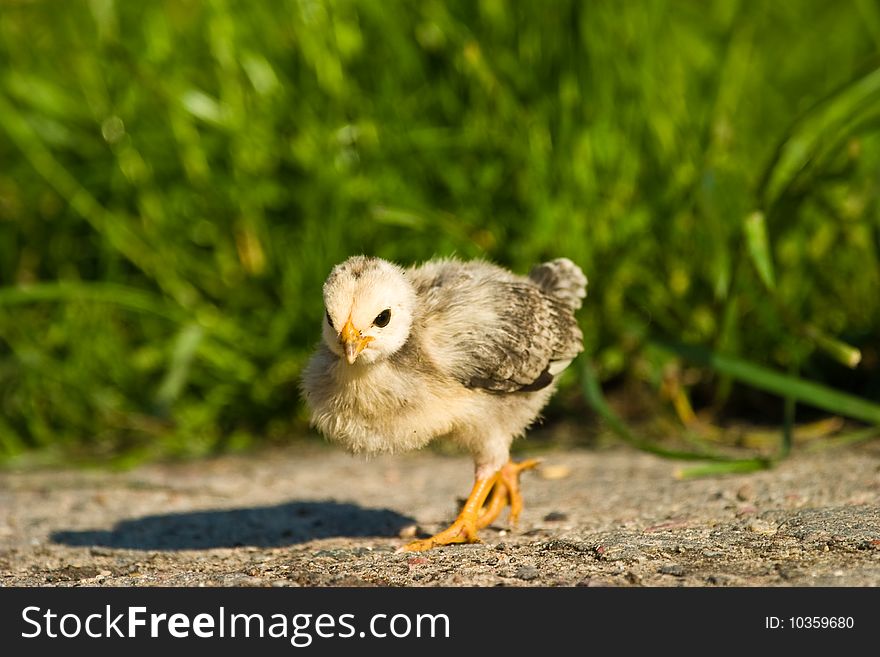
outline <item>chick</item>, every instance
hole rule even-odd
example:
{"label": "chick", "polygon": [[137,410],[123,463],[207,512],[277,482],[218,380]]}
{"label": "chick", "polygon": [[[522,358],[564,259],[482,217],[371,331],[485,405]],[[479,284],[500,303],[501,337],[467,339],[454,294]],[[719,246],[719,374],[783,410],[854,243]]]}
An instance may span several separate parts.
{"label": "chick", "polygon": [[493,522],[507,504],[514,525],[522,508],[518,474],[538,464],[536,460],[513,463],[508,453],[512,441],[529,427],[553,393],[557,377],[582,349],[583,338],[574,315],[586,294],[586,277],[574,263],[564,257],[536,266],[526,278],[484,261],[434,260],[408,270],[376,257],[354,256],[333,268],[322,290],[326,310],[322,341],[303,373],[302,388],[313,424],[327,437],[354,452],[376,453],[418,449],[443,436],[469,450],[475,461],[475,484],[458,517],[449,528],[431,537],[409,543],[403,550],[424,550],[446,544],[477,541],[477,531]]}

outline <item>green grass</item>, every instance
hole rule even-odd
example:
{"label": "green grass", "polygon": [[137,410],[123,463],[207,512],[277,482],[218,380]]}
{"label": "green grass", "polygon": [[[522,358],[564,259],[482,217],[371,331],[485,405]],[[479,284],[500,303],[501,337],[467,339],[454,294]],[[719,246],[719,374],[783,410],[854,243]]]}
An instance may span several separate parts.
{"label": "green grass", "polygon": [[[744,386],[762,388],[750,374],[781,376],[770,392],[787,400],[786,424],[793,422],[795,401],[847,416],[840,394],[869,410],[852,418],[875,424],[880,391],[880,8],[873,2],[646,1],[642,2],[368,1],[293,0],[269,3],[204,0],[134,2],[41,0],[0,3],[0,459],[47,450],[108,455],[200,454],[300,436],[307,422],[297,393],[297,378],[321,327],[321,283],[332,265],[352,253],[371,253],[406,263],[441,255],[488,258],[524,272],[536,261],[566,255],[581,264],[590,279],[590,295],[581,316],[596,386],[635,377],[656,388],[670,360],[696,364],[710,383],[713,407],[732,408]],[[696,345],[707,358],[660,348],[659,343]]]}

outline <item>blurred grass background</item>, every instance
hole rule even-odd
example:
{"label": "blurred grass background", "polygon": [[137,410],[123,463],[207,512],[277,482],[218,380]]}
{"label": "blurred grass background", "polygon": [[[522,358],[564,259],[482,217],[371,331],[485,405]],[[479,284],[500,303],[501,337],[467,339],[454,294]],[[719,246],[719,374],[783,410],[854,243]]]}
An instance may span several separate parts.
{"label": "blurred grass background", "polygon": [[712,357],[690,365],[681,343],[821,386],[864,399],[868,424],[880,396],[880,3],[872,0],[578,2],[301,0],[247,3],[230,0],[1,0],[0,5],[0,460],[33,453],[143,457],[202,454],[303,437],[307,423],[298,395],[297,377],[321,330],[321,285],[332,264],[361,251],[408,263],[440,255],[487,258],[524,272],[536,261],[566,255],[581,264],[590,279],[590,295],[581,316],[589,355],[586,374],[571,372],[553,413],[588,414],[574,379],[589,375],[608,390],[626,381],[640,382],[660,398],[673,382],[672,400],[727,413],[756,413],[742,376]]}

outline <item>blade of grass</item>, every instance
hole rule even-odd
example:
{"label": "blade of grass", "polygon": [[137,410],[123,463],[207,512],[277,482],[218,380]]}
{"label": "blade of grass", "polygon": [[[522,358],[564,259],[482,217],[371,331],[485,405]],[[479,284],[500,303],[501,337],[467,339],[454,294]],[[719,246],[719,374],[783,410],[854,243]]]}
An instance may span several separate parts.
{"label": "blade of grass", "polygon": [[0,93],[0,124],[34,169],[68,204],[78,214],[119,253],[137,267],[150,276],[173,297],[185,305],[200,298],[200,294],[189,282],[182,279],[173,268],[157,260],[154,249],[132,227],[136,222],[104,207],[56,157],[17,109]]}
{"label": "blade of grass", "polygon": [[772,207],[816,156],[824,142],[829,141],[833,133],[864,107],[872,107],[880,94],[880,68],[873,68],[867,72],[863,71],[819,100],[794,121],[785,134],[763,174],[758,189],[758,198],[762,200],[766,209]]}
{"label": "blade of grass", "polygon": [[744,229],[749,255],[762,281],[768,290],[775,291],[775,278],[772,257],[770,251],[765,216],[763,212],[752,212],[745,220]]}
{"label": "blade of grass", "polygon": [[736,357],[723,355],[701,347],[657,340],[652,340],[651,344],[692,362],[712,369],[750,386],[828,411],[872,424],[880,424],[880,404],[801,378],[783,374]]}
{"label": "blade of grass", "polygon": [[27,444],[4,418],[0,415],[0,459],[5,459],[26,450]]}
{"label": "blade of grass", "polygon": [[185,312],[167,303],[159,296],[134,288],[111,283],[95,282],[84,283],[74,282],[58,282],[56,283],[44,283],[22,286],[12,286],[0,287],[0,306],[7,306],[45,302],[93,301],[117,305],[128,310],[155,315],[174,321],[184,321],[187,316]]}
{"label": "blade of grass", "polygon": [[179,396],[185,385],[195,353],[204,336],[204,332],[201,326],[195,323],[190,323],[183,328],[176,338],[168,370],[159,387],[156,397],[156,403],[162,411],[166,411]]}
{"label": "blade of grass", "polygon": [[838,362],[852,369],[858,366],[862,359],[862,355],[860,350],[834,337],[828,335],[813,325],[808,325],[803,328],[803,334],[819,348]]}
{"label": "blade of grass", "polygon": [[834,438],[817,441],[811,444],[808,448],[809,451],[815,451],[852,445],[874,439],[880,435],[880,425],[876,425],[856,430]]}
{"label": "blade of grass", "polygon": [[55,282],[18,286],[0,287],[0,307],[33,303],[52,302],[90,301],[113,304],[132,311],[155,315],[179,323],[189,322],[194,314],[200,325],[214,337],[221,339],[238,350],[255,351],[258,347],[255,340],[235,322],[219,312],[215,307],[204,304],[191,313],[169,302],[160,296],[137,288],[117,284],[100,282]]}
{"label": "blade of grass", "polygon": [[683,468],[676,471],[675,476],[679,479],[688,479],[723,474],[744,473],[767,469],[772,463],[765,459],[756,458],[754,459],[743,459],[732,461],[708,464]]}
{"label": "blade of grass", "polygon": [[663,457],[682,460],[703,460],[716,461],[718,466],[731,465],[734,472],[739,468],[763,469],[770,466],[772,462],[768,459],[761,458],[747,459],[738,459],[708,451],[692,452],[664,448],[641,438],[632,433],[623,421],[609,406],[603,394],[594,370],[589,360],[585,358],[582,368],[582,389],[586,400],[593,410],[599,414],[622,440],[638,449]]}

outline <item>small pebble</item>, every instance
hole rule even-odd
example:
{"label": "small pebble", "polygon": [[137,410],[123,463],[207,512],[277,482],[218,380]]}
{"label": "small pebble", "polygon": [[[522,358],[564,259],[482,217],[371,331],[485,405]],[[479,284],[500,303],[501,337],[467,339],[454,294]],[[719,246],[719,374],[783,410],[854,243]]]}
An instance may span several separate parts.
{"label": "small pebble", "polygon": [[568,519],[568,515],[562,512],[556,511],[552,511],[544,516],[543,520],[549,522],[564,521]]}
{"label": "small pebble", "polygon": [[99,547],[94,547],[89,549],[90,555],[95,556],[112,556],[113,552],[112,550]]}
{"label": "small pebble", "polygon": [[747,515],[751,515],[757,513],[758,509],[754,506],[750,504],[746,504],[739,507],[736,512],[736,517],[742,517]]}
{"label": "small pebble", "polygon": [[399,532],[399,537],[405,539],[414,538],[417,534],[418,530],[418,526],[415,524],[411,524],[403,527]]}
{"label": "small pebble", "polygon": [[749,524],[749,528],[752,532],[764,535],[772,535],[777,533],[777,528],[775,524],[762,519],[756,519]]}
{"label": "small pebble", "polygon": [[677,564],[668,564],[660,567],[658,571],[661,574],[665,574],[677,577],[682,577],[685,573],[685,569],[681,565]]}
{"label": "small pebble", "polygon": [[524,580],[529,581],[538,578],[540,573],[536,567],[527,565],[518,567],[514,574],[515,577]]}
{"label": "small pebble", "polygon": [[753,487],[750,483],[746,483],[739,487],[736,492],[736,496],[738,500],[743,501],[752,501],[755,497],[755,492]]}
{"label": "small pebble", "polygon": [[642,582],[642,577],[637,573],[633,571],[628,571],[625,576],[626,580],[631,584],[636,585],[640,585]]}
{"label": "small pebble", "polygon": [[574,586],[581,587],[607,587],[615,585],[611,580],[605,578],[593,577],[588,577],[577,582]]}
{"label": "small pebble", "polygon": [[546,480],[557,480],[567,478],[571,473],[571,468],[566,465],[542,465],[539,471],[542,478]]}

